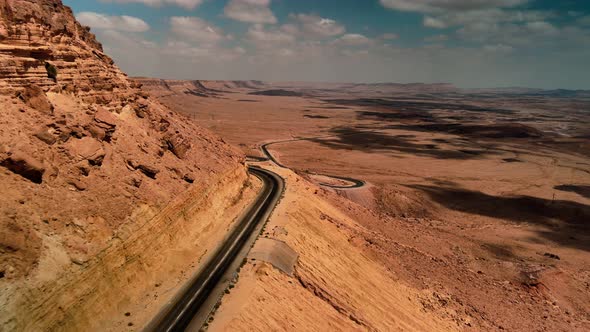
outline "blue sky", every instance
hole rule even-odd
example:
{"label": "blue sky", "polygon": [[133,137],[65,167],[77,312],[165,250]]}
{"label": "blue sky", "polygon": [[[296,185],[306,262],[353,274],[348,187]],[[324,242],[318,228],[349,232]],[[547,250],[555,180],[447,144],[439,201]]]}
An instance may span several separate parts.
{"label": "blue sky", "polygon": [[580,0],[555,1],[551,0],[64,0],[74,11],[79,21],[90,27],[119,66],[130,75],[182,79],[254,79],[276,81],[415,82],[450,82],[462,87],[522,86],[548,88],[590,89],[590,1]]}

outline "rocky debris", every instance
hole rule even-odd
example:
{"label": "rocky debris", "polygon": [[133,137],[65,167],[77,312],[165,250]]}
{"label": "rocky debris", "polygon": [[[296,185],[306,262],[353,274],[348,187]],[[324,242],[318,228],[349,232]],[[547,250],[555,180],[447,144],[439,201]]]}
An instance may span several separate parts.
{"label": "rocky debris", "polygon": [[98,123],[104,124],[109,126],[116,127],[117,121],[117,117],[103,107],[99,107],[94,117],[94,120]]}
{"label": "rocky debris", "polygon": [[66,146],[67,151],[71,157],[80,160],[87,160],[90,165],[95,166],[101,166],[103,160],[105,156],[105,152],[103,148],[101,143],[97,140],[91,137],[84,137],[80,139],[69,140]]}
{"label": "rocky debris", "polygon": [[169,121],[167,119],[163,118],[162,117],[156,127],[160,132],[166,132],[170,126],[171,125]]}
{"label": "rocky debris", "polygon": [[68,183],[73,186],[76,190],[81,191],[83,191],[87,189],[87,185],[83,180],[79,179],[73,179],[68,182]]}
{"label": "rocky debris", "polygon": [[135,108],[135,112],[138,118],[145,118],[147,114],[149,107],[149,103],[144,99],[139,99]]}
{"label": "rocky debris", "polygon": [[529,287],[536,287],[540,285],[541,283],[541,274],[543,270],[544,269],[540,268],[531,267],[521,271],[520,275],[522,284]]}
{"label": "rocky debris", "polygon": [[43,90],[39,86],[32,84],[25,87],[25,89],[17,94],[17,97],[23,101],[26,105],[40,112],[48,114],[52,114],[54,110],[53,104],[51,104]]}
{"label": "rocky debris", "polygon": [[191,184],[194,183],[195,179],[195,178],[194,174],[190,173],[186,173],[182,178],[184,181]]}
{"label": "rocky debris", "polygon": [[558,255],[551,253],[544,253],[544,256],[552,259],[560,260],[560,257]]}
{"label": "rocky debris", "polygon": [[91,135],[95,138],[100,141],[110,142],[114,133],[116,129],[117,123],[117,117],[102,107],[99,107],[94,117],[94,121],[85,128],[91,133]]}
{"label": "rocky debris", "polygon": [[131,177],[130,175],[126,181],[126,183],[134,187],[138,188],[141,186],[142,182],[141,176],[133,175]]}
{"label": "rocky debris", "polygon": [[90,167],[91,165],[87,162],[89,161],[83,161],[79,163],[76,166],[80,173],[80,175],[86,176],[85,177],[90,175],[91,167]]}
{"label": "rocky debris", "polygon": [[35,136],[35,137],[49,145],[53,145],[57,140],[57,137],[56,137],[47,130],[47,128],[43,128],[33,135]]}
{"label": "rocky debris", "polygon": [[150,178],[155,179],[157,174],[160,172],[158,169],[152,166],[141,164],[136,168],[138,169],[143,173]]}
{"label": "rocky debris", "polygon": [[61,124],[57,123],[58,124],[52,124],[50,127],[54,128],[60,142],[65,143],[72,137],[80,139],[89,135],[84,128],[78,125],[74,125],[68,126],[64,124],[66,123]]}
{"label": "rocky debris", "polygon": [[184,138],[181,134],[175,133],[168,133],[164,138],[165,143],[167,148],[175,155],[180,159],[184,159],[187,153],[191,147],[190,141]]}
{"label": "rocky debris", "polygon": [[7,279],[12,279],[16,278],[24,271],[29,271],[34,267],[33,262],[38,258],[40,249],[39,239],[33,230],[15,221],[18,217],[16,213],[11,213],[10,219],[0,219],[0,273]]}
{"label": "rocky debris", "polygon": [[2,166],[6,168],[12,172],[21,176],[29,180],[34,183],[40,184],[43,180],[43,175],[45,171],[45,168],[43,164],[32,157],[23,152],[13,152],[7,158],[0,162],[0,166]]}
{"label": "rocky debris", "polygon": [[157,174],[161,171],[159,169],[153,166],[148,165],[144,163],[133,160],[128,160],[127,163],[130,167],[131,169],[135,170],[139,170],[145,175],[150,178],[155,179]]}

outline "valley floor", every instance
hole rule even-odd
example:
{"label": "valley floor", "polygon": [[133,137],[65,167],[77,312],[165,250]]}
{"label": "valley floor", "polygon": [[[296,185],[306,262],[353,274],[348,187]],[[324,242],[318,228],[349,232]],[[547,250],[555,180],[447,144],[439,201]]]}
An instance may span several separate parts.
{"label": "valley floor", "polygon": [[[589,123],[590,115],[582,111],[588,100],[542,99],[533,107],[520,99],[502,95],[485,98],[475,96],[419,95],[413,92],[380,94],[369,91],[348,94],[344,91],[304,90],[303,97],[251,95],[252,89],[209,82],[208,98],[188,93],[190,82],[175,82],[164,92],[156,84],[144,88],[170,107],[186,114],[199,124],[210,129],[251,156],[260,156],[260,144],[288,140],[268,147],[273,156],[296,173],[272,166],[287,176],[289,192],[270,223],[266,236],[284,241],[300,255],[292,278],[263,262],[250,261],[240,275],[240,281],[223,302],[210,327],[216,330],[286,329],[313,330],[328,329],[377,330],[405,329],[426,330],[469,329],[475,330],[580,331],[590,329],[590,260],[589,251],[590,187]],[[327,179],[314,173],[362,179],[368,186],[351,190],[336,190],[318,185]],[[561,110],[557,118],[553,109]]]}

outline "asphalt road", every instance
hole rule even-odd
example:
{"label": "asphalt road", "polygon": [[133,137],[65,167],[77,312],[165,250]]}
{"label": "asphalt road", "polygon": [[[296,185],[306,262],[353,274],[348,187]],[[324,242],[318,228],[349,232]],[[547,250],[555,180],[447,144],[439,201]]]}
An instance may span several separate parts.
{"label": "asphalt road", "polygon": [[[322,183],[321,185],[337,189],[354,189],[362,187],[366,184],[364,181],[352,178],[323,174],[316,174],[318,175],[346,181],[352,183],[352,185],[344,186],[334,185]],[[282,168],[289,168],[281,163],[272,155],[268,149],[269,146],[274,144],[291,142],[309,140],[313,138],[298,138],[300,139],[285,140],[268,143],[261,145],[261,150],[268,160],[272,161],[273,163]],[[330,136],[322,136],[325,137],[332,137]],[[260,159],[259,157],[256,159]]]}
{"label": "asphalt road", "polygon": [[[265,223],[282,195],[285,185],[283,179],[276,174],[258,167],[249,167],[249,172],[263,181],[263,188],[253,205],[238,223],[226,241],[217,251],[201,271],[177,297],[165,312],[160,314],[145,330],[150,331],[183,331],[190,325],[195,326],[194,317],[207,317],[212,308],[210,304],[214,304],[223,293],[224,289],[216,286],[223,281],[227,281],[230,266],[236,266],[237,262],[242,260],[247,253],[248,245],[252,245],[259,234],[254,234]],[[201,326],[205,321],[198,322]],[[221,294],[214,294],[220,290]]]}

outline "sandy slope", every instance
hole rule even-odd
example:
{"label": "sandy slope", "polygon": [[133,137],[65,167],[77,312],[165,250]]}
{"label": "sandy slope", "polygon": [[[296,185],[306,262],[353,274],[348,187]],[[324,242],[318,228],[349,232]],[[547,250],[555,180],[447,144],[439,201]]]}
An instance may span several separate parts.
{"label": "sandy slope", "polygon": [[378,330],[382,331],[401,330],[414,331],[457,330],[456,322],[424,311],[420,301],[424,294],[411,288],[399,281],[377,261],[363,253],[356,244],[355,238],[367,231],[341,211],[345,209],[363,209],[351,203],[335,207],[318,193],[323,190],[289,171],[270,167],[287,179],[287,192],[268,225],[266,236],[284,241],[299,254],[294,277],[290,277],[266,263],[255,261],[248,262],[240,276],[237,286],[224,300],[209,330],[242,331],[293,330],[304,331],[337,330]]}

